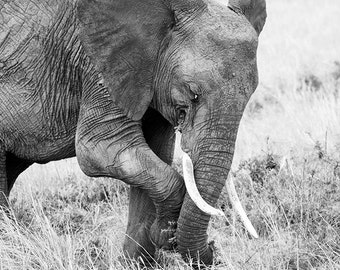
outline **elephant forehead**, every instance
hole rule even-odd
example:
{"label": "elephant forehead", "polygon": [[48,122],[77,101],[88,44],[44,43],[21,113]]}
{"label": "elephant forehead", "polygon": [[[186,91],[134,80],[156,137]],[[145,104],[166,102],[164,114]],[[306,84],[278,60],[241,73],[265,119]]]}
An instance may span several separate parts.
{"label": "elephant forehead", "polygon": [[237,42],[239,41],[221,42],[211,37],[204,45],[194,46],[181,49],[181,53],[179,57],[178,66],[180,73],[186,77],[195,78],[196,81],[205,81],[206,84],[208,80],[218,84],[231,80],[235,75],[238,76],[246,67],[247,71],[249,68],[254,66],[256,55],[256,44],[249,42]]}
{"label": "elephant forehead", "polygon": [[229,3],[229,0],[211,0],[210,2],[217,4],[222,6],[227,7]]}
{"label": "elephant forehead", "polygon": [[195,18],[195,22],[190,27],[190,34],[187,39],[186,44],[189,49],[183,57],[186,63],[194,64],[202,70],[209,70],[217,62],[225,62],[234,59],[242,59],[247,61],[256,57],[256,52],[258,40],[257,34],[255,30],[244,16],[237,14],[229,9],[226,5],[223,5],[218,2],[213,2],[208,6],[207,10]]}
{"label": "elephant forehead", "polygon": [[205,73],[210,73],[215,69],[216,63],[216,59],[213,59],[213,57],[205,57],[199,52],[189,48],[182,50],[179,63],[180,63],[179,69],[180,68],[181,70],[183,75],[187,75],[191,76],[200,73],[200,74]]}
{"label": "elephant forehead", "polygon": [[198,28],[201,38],[205,36],[209,39],[214,36],[215,40],[219,40],[219,43],[223,43],[227,46],[228,42],[240,43],[244,42],[253,43],[257,43],[258,36],[255,30],[246,18],[245,16],[236,13],[230,9],[229,9],[227,5],[228,1],[220,0],[213,0],[208,4],[207,11],[201,14],[203,15],[199,18],[200,22],[196,24]]}

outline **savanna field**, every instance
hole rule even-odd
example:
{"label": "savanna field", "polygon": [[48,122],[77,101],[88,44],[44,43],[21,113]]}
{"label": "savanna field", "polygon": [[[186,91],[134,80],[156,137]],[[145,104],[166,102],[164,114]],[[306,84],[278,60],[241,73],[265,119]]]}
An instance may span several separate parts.
{"label": "savanna field", "polygon": [[[340,4],[339,0],[267,0],[268,19],[260,38],[258,54],[259,86],[249,103],[240,126],[232,172],[228,175],[233,178],[241,200],[260,238],[255,240],[249,237],[230,207],[226,191],[221,195],[218,206],[225,211],[227,218],[213,218],[209,228],[209,238],[215,242],[216,252],[216,263],[211,269],[233,269],[238,270],[275,269],[340,269]],[[34,165],[19,177],[9,198],[13,216],[0,223],[0,269],[59,269],[142,269],[142,266],[130,265],[122,256],[122,248],[127,220],[129,187],[118,181],[110,179],[91,179],[82,174],[74,158],[45,165]],[[191,269],[190,265],[185,264],[177,253],[159,252],[154,269]],[[178,155],[173,165],[180,170]]]}

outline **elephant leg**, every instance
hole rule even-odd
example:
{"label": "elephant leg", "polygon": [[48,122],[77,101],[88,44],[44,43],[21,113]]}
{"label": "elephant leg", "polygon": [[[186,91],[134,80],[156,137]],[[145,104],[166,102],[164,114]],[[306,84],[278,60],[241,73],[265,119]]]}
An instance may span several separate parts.
{"label": "elephant leg", "polygon": [[6,207],[8,206],[8,202],[7,199],[9,194],[7,177],[6,168],[6,153],[4,147],[0,141],[0,207]]}
{"label": "elephant leg", "polygon": [[8,207],[8,198],[11,190],[15,182],[20,173],[21,173],[33,163],[16,157],[14,155],[7,153],[0,148],[0,206],[4,207]]}
{"label": "elephant leg", "polygon": [[150,229],[156,217],[156,210],[154,205],[152,201],[148,195],[146,191],[136,187],[130,187],[129,208],[128,223],[123,248],[124,253],[126,257],[131,258],[137,258],[142,257],[143,262],[151,264],[154,256],[155,251],[155,247],[150,239]]}
{"label": "elephant leg", "polygon": [[[147,192],[139,188],[131,187],[130,192],[129,213],[127,230],[123,250],[128,257],[136,258],[140,256],[150,263],[155,252],[155,247],[150,240],[150,229],[156,217],[156,209],[151,199],[148,195]],[[146,141],[150,147],[160,159],[170,165],[172,163],[175,141],[175,137],[173,127],[156,111],[152,109],[149,109],[143,119],[143,131]]]}
{"label": "elephant leg", "polygon": [[15,181],[19,175],[31,165],[33,164],[32,162],[22,159],[18,158],[15,156],[11,154],[7,153],[6,158],[6,168],[8,187],[8,193],[10,193],[11,189],[12,189],[15,182]]}
{"label": "elephant leg", "polygon": [[[168,245],[169,236],[168,231],[170,224],[177,221],[185,192],[185,187],[182,177],[170,166],[156,155],[149,145],[152,144],[151,139],[146,140],[147,134],[142,131],[142,121],[135,121],[125,115],[122,111],[111,99],[106,89],[102,89],[102,93],[97,89],[99,91],[84,91],[77,128],[76,141],[76,151],[78,162],[84,173],[90,176],[104,176],[119,179],[135,188],[139,188],[147,194],[155,206],[156,212],[156,218],[151,227],[150,239],[157,247],[161,248]],[[157,144],[161,144],[161,140],[157,140]]]}

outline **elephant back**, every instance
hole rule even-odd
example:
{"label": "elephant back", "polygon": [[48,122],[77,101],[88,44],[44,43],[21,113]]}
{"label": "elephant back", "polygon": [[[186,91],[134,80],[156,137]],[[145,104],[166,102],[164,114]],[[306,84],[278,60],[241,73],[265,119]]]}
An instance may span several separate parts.
{"label": "elephant back", "polygon": [[[15,72],[16,74],[28,72],[37,60],[44,52],[44,47],[50,35],[57,31],[56,26],[58,21],[72,20],[75,21],[75,17],[73,14],[75,1],[45,0],[34,1],[30,0],[14,0],[8,1],[0,0],[0,78],[9,78]],[[59,32],[58,35],[63,34]]]}

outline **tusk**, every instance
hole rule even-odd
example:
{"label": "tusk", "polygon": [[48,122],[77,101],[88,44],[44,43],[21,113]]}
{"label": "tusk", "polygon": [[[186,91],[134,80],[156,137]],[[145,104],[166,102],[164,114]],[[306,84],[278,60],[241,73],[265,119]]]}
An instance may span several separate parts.
{"label": "tusk", "polygon": [[255,229],[251,223],[251,222],[247,216],[242,206],[238,196],[231,176],[228,177],[230,178],[226,181],[226,185],[227,191],[229,195],[230,201],[232,205],[235,210],[239,215],[241,219],[241,220],[248,231],[254,238],[258,238],[259,237]]}
{"label": "tusk", "polygon": [[[178,149],[182,150],[183,159],[182,163],[183,167],[183,176],[186,188],[189,195],[198,208],[204,212],[210,215],[225,216],[222,211],[213,207],[208,204],[204,200],[199,193],[196,184],[194,177],[194,172],[193,165],[191,159],[188,154],[183,151],[179,145]],[[251,235],[255,238],[259,238],[259,237],[255,229],[251,223],[244,210],[242,206],[236,191],[233,181],[230,176],[226,182],[226,186],[230,201],[232,205],[235,210],[239,215],[245,227]],[[176,139],[177,140],[179,136],[177,134]]]}
{"label": "tusk", "polygon": [[186,188],[189,195],[198,208],[209,215],[224,216],[224,212],[211,206],[206,202],[204,200],[199,193],[196,184],[194,177],[194,173],[193,166],[191,159],[188,154],[183,151],[183,176]]}

